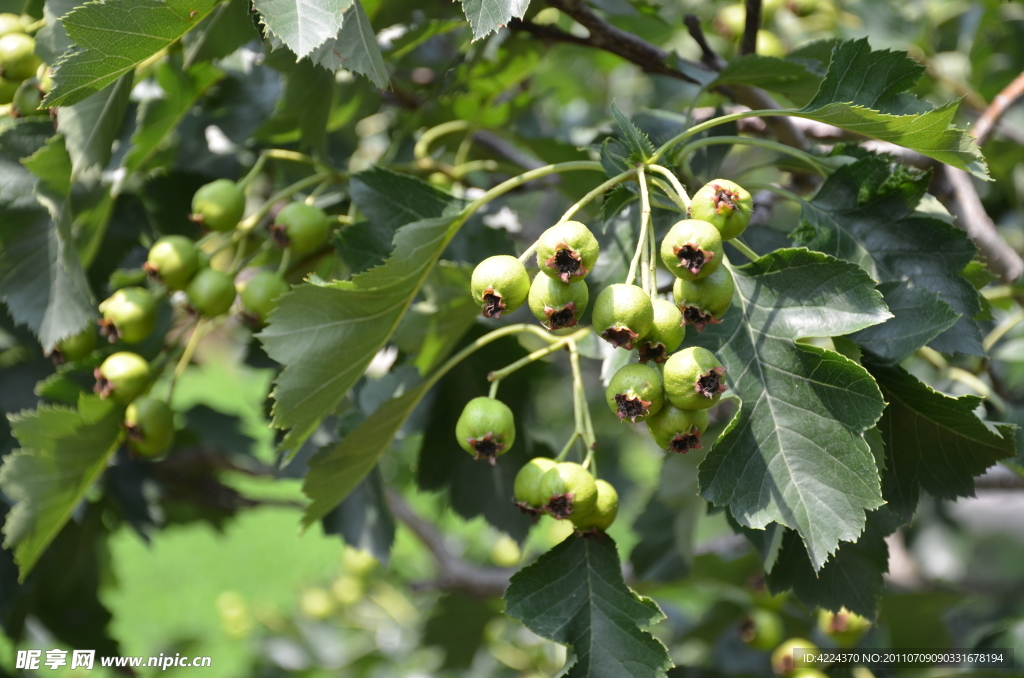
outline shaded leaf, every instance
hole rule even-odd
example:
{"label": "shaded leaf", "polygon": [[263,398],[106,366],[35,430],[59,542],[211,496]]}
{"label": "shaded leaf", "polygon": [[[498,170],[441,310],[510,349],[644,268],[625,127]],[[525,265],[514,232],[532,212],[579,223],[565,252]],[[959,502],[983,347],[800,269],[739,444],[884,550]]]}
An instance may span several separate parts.
{"label": "shaded leaf", "polygon": [[247,0],[229,0],[219,6],[194,30],[186,34],[183,39],[184,48],[184,64],[186,69],[199,62],[226,57],[251,40],[259,37],[250,14],[251,3]]}
{"label": "shaded leaf", "polygon": [[818,91],[821,80],[821,76],[811,71],[804,62],[776,57],[751,54],[733,58],[718,74],[711,85],[736,84],[753,86],[782,94],[797,105],[807,104]]}
{"label": "shaded leaf", "polygon": [[345,14],[345,21],[331,50],[313,59],[325,67],[335,70],[342,68],[365,76],[380,89],[385,89],[389,83],[389,77],[373,29],[360,1],[356,0]]}
{"label": "shaded leaf", "polygon": [[714,352],[727,369],[726,377],[731,391],[742,399],[740,410],[700,466],[701,495],[716,505],[727,505],[739,524],[759,529],[774,521],[799,531],[816,568],[820,568],[841,541],[854,541],[863,529],[865,512],[882,504],[878,472],[870,448],[859,434],[876,423],[885,404],[869,374],[859,365],[837,353],[794,341],[798,338],[846,334],[881,322],[889,316],[870,278],[858,267],[808,250],[790,249],[771,253],[746,266],[734,269],[737,296],[721,324],[707,328],[693,339]]}
{"label": "shaded leaf", "polygon": [[638,678],[665,676],[672,663],[663,644],[641,628],[649,626],[665,618],[656,603],[631,591],[624,583],[615,542],[609,536],[585,537],[572,535],[514,576],[505,594],[506,614],[523,622],[525,626],[542,637],[572,647],[577,659],[565,675],[569,678],[620,678],[627,676]]}
{"label": "shaded leaf", "polygon": [[58,127],[65,138],[66,146],[72,162],[73,176],[78,177],[92,170],[105,168],[111,157],[113,144],[119,133],[127,107],[133,81],[133,74],[126,74],[109,86],[74,105],[59,108],[57,115]]}
{"label": "shaded leaf", "polygon": [[379,469],[375,467],[342,503],[321,519],[325,534],[338,534],[352,547],[367,551],[386,567],[395,535],[395,523],[386,501],[384,493],[384,484]]}
{"label": "shaded leaf", "polygon": [[888,321],[850,335],[853,340],[878,361],[887,364],[898,364],[958,321],[960,317],[950,306],[927,289],[911,286],[906,282],[887,282],[877,286],[894,318]]}

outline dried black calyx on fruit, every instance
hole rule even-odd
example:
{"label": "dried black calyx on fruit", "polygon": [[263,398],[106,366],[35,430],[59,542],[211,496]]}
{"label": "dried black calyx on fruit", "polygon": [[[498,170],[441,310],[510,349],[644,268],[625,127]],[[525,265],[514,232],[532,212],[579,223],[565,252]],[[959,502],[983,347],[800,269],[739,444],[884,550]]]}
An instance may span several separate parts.
{"label": "dried black calyx on fruit", "polygon": [[647,414],[652,401],[644,401],[637,396],[622,393],[614,395],[618,407],[617,412],[618,417],[622,420],[628,418],[631,422],[635,423],[637,418]]}
{"label": "dried black calyx on fruit", "polygon": [[545,512],[544,507],[536,508],[532,507],[525,502],[517,501],[513,498],[513,502],[520,512],[530,517],[535,523]]}
{"label": "dried black calyx on fruit", "polygon": [[500,318],[506,307],[502,297],[500,294],[495,293],[493,286],[488,286],[484,292],[483,297],[483,316],[490,318]]}
{"label": "dried black calyx on fruit", "polygon": [[467,441],[476,454],[476,459],[486,459],[491,465],[495,465],[496,461],[496,457],[504,451],[506,446],[502,443],[495,440],[493,433],[489,433],[479,438],[472,438]]}
{"label": "dried black calyx on fruit", "polygon": [[568,518],[573,513],[574,499],[574,493],[566,493],[568,494],[553,495],[549,501],[545,506],[545,510],[554,517],[560,519]]}
{"label": "dried black calyx on fruit", "polygon": [[656,363],[663,363],[667,358],[667,350],[665,345],[659,342],[655,343],[648,340],[642,343],[639,348],[639,363],[645,363],[652,360]]}
{"label": "dried black calyx on fruit", "polygon": [[698,428],[694,427],[688,432],[678,434],[670,441],[668,451],[676,453],[684,454],[693,449],[702,449],[701,443],[701,434]]}
{"label": "dried black calyx on fruit", "polygon": [[601,335],[603,339],[607,341],[615,347],[620,347],[629,350],[633,350],[635,341],[638,339],[638,334],[627,327],[612,327],[605,330]]}
{"label": "dried black calyx on fruit", "polygon": [[679,265],[687,270],[694,275],[698,275],[706,262],[712,260],[715,256],[714,252],[702,249],[697,245],[692,243],[688,243],[680,247],[673,247],[674,254],[679,261]]}
{"label": "dried black calyx on fruit", "polygon": [[701,375],[697,380],[695,385],[694,392],[708,398],[712,398],[716,395],[725,391],[727,387],[722,380],[725,371],[725,367],[716,367]]}
{"label": "dried black calyx on fruit", "polygon": [[572,248],[567,243],[562,242],[556,247],[555,254],[545,261],[546,266],[557,270],[558,276],[563,282],[568,283],[571,277],[580,276],[585,276],[588,272],[586,267],[583,263],[581,254]]}
{"label": "dried black calyx on fruit", "polygon": [[575,327],[578,322],[576,311],[576,305],[572,302],[570,302],[560,309],[556,309],[545,306],[545,312],[547,316],[547,321],[544,325],[546,329],[553,330]]}
{"label": "dried black calyx on fruit", "polygon": [[683,309],[683,324],[693,326],[698,332],[702,332],[705,327],[710,324],[718,324],[722,322],[711,314],[704,311],[696,306],[688,306]]}

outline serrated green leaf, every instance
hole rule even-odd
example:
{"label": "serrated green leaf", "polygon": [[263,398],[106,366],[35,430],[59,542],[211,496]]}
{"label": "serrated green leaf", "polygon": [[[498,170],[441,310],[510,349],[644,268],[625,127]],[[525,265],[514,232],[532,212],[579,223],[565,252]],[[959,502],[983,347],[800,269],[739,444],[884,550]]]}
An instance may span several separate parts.
{"label": "serrated green leaf", "polygon": [[321,520],[325,534],[337,534],[343,538],[345,543],[355,548],[369,552],[386,567],[395,535],[395,522],[386,501],[384,483],[379,468],[375,467],[343,502]]}
{"label": "serrated green leaf", "polygon": [[611,111],[621,132],[626,145],[629,151],[629,161],[634,162],[640,162],[648,160],[655,152],[654,147],[647,135],[639,129],[612,102]]}
{"label": "serrated green leaf", "polygon": [[[896,316],[875,331],[885,336],[902,337],[901,344],[886,353],[890,360],[910,350],[909,338],[928,339],[931,347],[945,353],[984,354],[978,325],[973,319],[980,309],[979,292],[959,273],[972,259],[977,250],[965,232],[943,221],[915,211],[925,197],[931,174],[911,172],[897,165],[891,165],[886,158],[871,155],[838,169],[827,179],[812,201],[803,205],[801,226],[790,235],[796,243],[860,265],[880,283],[906,283],[913,286],[913,295],[932,310],[926,316],[932,322],[926,327],[917,324],[926,318],[920,309],[907,309],[901,304],[894,312]],[[936,302],[943,302],[962,317],[948,329],[943,329],[946,317]]]}
{"label": "serrated green leaf", "polygon": [[758,529],[774,521],[795,529],[803,539],[816,569],[821,567],[841,541],[854,541],[863,529],[865,512],[882,504],[879,476],[870,448],[859,434],[876,423],[885,403],[869,374],[860,366],[835,352],[795,342],[798,338],[843,335],[883,322],[889,315],[871,279],[858,267],[806,249],[783,249],[734,270],[737,296],[722,322],[688,338],[713,351],[727,368],[726,376],[731,392],[742,399],[740,410],[700,466],[701,495],[716,505],[727,505],[739,524]]}
{"label": "serrated green leaf", "polygon": [[389,86],[389,76],[380,51],[373,28],[359,0],[355,0],[352,6],[345,14],[345,22],[336,39],[334,48],[315,60],[323,66],[336,70],[342,68],[365,76],[381,90]]}
{"label": "serrated green leaf", "polygon": [[66,53],[55,66],[53,87],[43,103],[48,106],[65,106],[80,102],[110,84],[174,42],[203,19],[218,4],[218,0],[108,0],[84,4],[63,18],[62,23],[68,35],[78,47]]}
{"label": "serrated green leaf", "polygon": [[839,43],[834,50],[828,71],[817,93],[809,103],[793,115],[834,125],[862,135],[906,147],[939,161],[967,171],[983,179],[988,179],[987,169],[978,146],[967,132],[951,126],[959,102],[954,102],[935,108],[906,91],[913,86],[924,69],[904,53],[885,50],[873,51],[864,39]]}
{"label": "serrated green leaf", "polygon": [[875,618],[879,600],[885,585],[883,576],[888,570],[888,549],[885,538],[895,530],[900,521],[894,519],[886,507],[868,513],[865,529],[856,542],[842,544],[819,571],[815,571],[799,536],[792,530],[786,529],[775,565],[765,579],[773,595],[792,589],[798,599],[810,608],[822,608],[837,612],[844,607],[853,612],[871,619]]}
{"label": "serrated green leaf", "polygon": [[163,147],[177,126],[206,92],[224,76],[223,72],[209,63],[199,63],[184,72],[172,62],[165,62],[156,69],[155,79],[162,92],[162,96],[147,101],[138,108],[137,126],[131,140],[131,147],[124,159],[123,165],[130,173],[140,169]]}
{"label": "serrated green leaf", "polygon": [[79,398],[77,410],[56,406],[44,406],[35,411],[27,411],[12,417],[12,431],[21,448],[5,458],[0,471],[0,488],[17,503],[8,515],[3,530],[5,537],[4,548],[13,548],[20,572],[20,580],[24,580],[42,553],[67,521],[88,490],[104,471],[111,456],[117,450],[124,408],[109,400],[104,401],[89,393]]}
{"label": "serrated green leaf", "polygon": [[463,9],[469,21],[473,31],[474,40],[480,39],[504,26],[513,18],[523,18],[531,0],[462,0]]}
{"label": "serrated green leaf", "polygon": [[665,618],[655,602],[631,591],[624,582],[615,542],[609,536],[585,537],[572,535],[514,576],[505,594],[506,613],[540,636],[571,647],[577,658],[565,676],[569,678],[654,678],[666,676],[672,663],[663,644],[641,628],[649,626]]}
{"label": "serrated green leaf", "polygon": [[817,93],[822,80],[820,75],[813,73],[802,61],[754,54],[735,57],[719,72],[710,86],[737,84],[757,87],[782,94],[796,105],[805,105]]}
{"label": "serrated green leaf", "polygon": [[57,114],[58,129],[64,135],[73,170],[72,176],[76,178],[91,171],[104,169],[112,156],[112,146],[120,130],[132,87],[134,74],[129,73],[116,80],[113,84],[73,105],[59,108]]}
{"label": "serrated green leaf", "polygon": [[352,5],[353,0],[254,0],[255,9],[261,14],[263,23],[267,30],[275,35],[301,59],[309,55],[314,49],[335,36],[342,27],[344,11]]}
{"label": "serrated green leaf", "polygon": [[[4,223],[0,235],[0,295],[16,323],[30,327],[46,351],[62,339],[82,329],[96,316],[92,294],[71,238],[66,196],[70,186],[70,162],[60,136],[44,141],[52,131],[52,123],[22,122],[0,134],[0,209],[3,213]],[[37,175],[46,177],[45,184]]]}
{"label": "serrated green leaf", "polygon": [[626,206],[638,199],[637,194],[620,184],[605,194],[601,207],[600,216],[601,220],[606,223],[618,216]]}
{"label": "serrated green leaf", "polygon": [[931,341],[937,336],[954,325],[961,317],[949,305],[925,288],[911,286],[906,282],[888,282],[878,285],[878,289],[883,295],[886,305],[895,317],[891,320],[850,335],[852,339],[876,360],[885,364],[897,364]]}
{"label": "serrated green leaf", "polygon": [[[294,429],[286,439],[285,446],[294,450],[311,433],[322,418],[333,411],[395,329],[459,224],[454,216],[441,216],[446,203],[419,203],[411,212],[409,205],[389,201],[381,194],[379,208],[383,212],[390,209],[420,218],[398,230],[392,255],[383,265],[342,282],[300,285],[283,298],[266,328],[258,335],[269,356],[285,366],[275,383],[274,426]],[[426,190],[419,179],[390,173],[394,195]],[[364,179],[384,176],[371,169]]]}
{"label": "serrated green leaf", "polygon": [[77,6],[84,4],[81,0],[46,0],[43,6],[43,17],[47,22],[36,34],[36,54],[46,63],[56,63],[59,59],[73,44],[62,25],[61,18],[70,12]]}
{"label": "serrated green leaf", "polygon": [[916,509],[921,489],[940,500],[974,496],[974,478],[1001,459],[1012,457],[1015,453],[1014,426],[1005,423],[988,427],[973,413],[983,399],[968,395],[954,398],[938,392],[918,380],[899,366],[883,366],[866,363],[868,368],[880,387],[888,405],[878,425],[885,443],[886,463],[882,478],[883,495],[891,508],[906,519],[910,518]]}

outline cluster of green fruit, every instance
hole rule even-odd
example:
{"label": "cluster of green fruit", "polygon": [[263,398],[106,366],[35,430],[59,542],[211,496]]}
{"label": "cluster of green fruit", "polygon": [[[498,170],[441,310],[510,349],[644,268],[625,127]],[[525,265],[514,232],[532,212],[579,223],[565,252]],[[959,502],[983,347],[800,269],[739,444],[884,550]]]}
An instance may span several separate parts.
{"label": "cluster of green fruit", "polygon": [[[802,661],[795,656],[795,650],[803,650],[805,654],[819,652],[818,646],[806,638],[794,637],[781,641],[784,625],[780,616],[767,609],[755,608],[744,622],[741,631],[741,638],[753,648],[764,651],[771,651],[771,665],[774,673],[789,678],[827,678],[826,674],[818,669],[800,665]],[[842,648],[851,648],[857,645],[872,627],[871,621],[842,607],[838,612],[819,610],[817,626],[822,637],[830,645]],[[861,675],[871,676],[870,672],[859,671]]]}
{"label": "cluster of green fruit", "polygon": [[33,20],[29,16],[22,17],[8,13],[0,13],[0,108],[9,105],[9,113],[14,117],[22,117],[46,114],[46,110],[38,108],[52,84],[48,66],[42,63],[35,53],[36,41],[28,32]]}
{"label": "cluster of green fruit", "polygon": [[[700,447],[700,438],[708,424],[707,409],[716,404],[725,388],[724,368],[711,351],[696,346],[680,350],[688,325],[701,332],[708,324],[718,323],[731,304],[735,286],[725,261],[723,242],[739,236],[748,225],[753,207],[751,194],[733,182],[716,179],[699,189],[690,204],[690,218],[677,222],[660,243],[662,264],[675,276],[672,302],[629,282],[607,286],[596,299],[591,317],[595,331],[614,347],[638,351],[640,362],[621,367],[611,379],[605,393],[608,406],[622,421],[645,422],[652,437],[662,449],[683,453]],[[599,242],[584,224],[566,220],[544,231],[535,246],[539,271],[531,281],[523,261],[505,254],[484,259],[473,272],[470,291],[485,317],[499,318],[527,303],[536,319],[548,330],[559,334],[575,326],[590,303],[585,279],[599,258]],[[601,528],[615,513],[592,508],[601,504],[599,486],[586,469],[574,464],[560,464],[544,470],[550,459],[533,459],[516,478],[516,502],[525,511],[573,520],[582,529]],[[459,443],[467,452],[492,462],[511,447],[515,434],[511,410],[495,398],[476,398],[465,407],[455,431]],[[618,503],[610,486],[604,492],[607,507]]]}
{"label": "cluster of green fruit", "polygon": [[[276,306],[278,298],[291,288],[278,272],[263,269],[244,280],[236,280],[234,271],[226,272],[210,267],[210,258],[197,243],[184,236],[172,235],[158,239],[151,247],[143,268],[155,287],[131,286],[120,288],[99,304],[99,332],[111,343],[138,344],[150,337],[156,327],[158,302],[169,292],[184,292],[190,312],[201,318],[213,318],[227,314],[239,295],[244,317],[252,324],[261,325]],[[138,454],[149,457],[158,456],[167,450],[173,436],[173,413],[167,402],[144,395],[156,377],[147,361],[135,352],[119,351],[108,356],[95,371],[95,393],[127,405],[125,424],[129,446]],[[295,201],[281,209],[270,228],[270,238],[281,247],[300,255],[315,250],[328,240],[330,218],[318,207]],[[194,195],[191,218],[208,231],[227,233],[235,230],[244,215],[246,198],[241,187],[225,178],[202,186]],[[98,347],[95,328],[89,328],[58,343],[54,353],[57,361],[72,362],[84,359]]]}

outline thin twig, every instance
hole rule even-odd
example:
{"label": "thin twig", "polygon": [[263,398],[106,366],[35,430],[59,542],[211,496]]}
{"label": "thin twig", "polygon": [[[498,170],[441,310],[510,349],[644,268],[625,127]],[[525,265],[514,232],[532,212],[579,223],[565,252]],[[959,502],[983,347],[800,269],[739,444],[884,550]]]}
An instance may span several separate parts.
{"label": "thin twig", "polygon": [[713,49],[707,41],[702,29],[700,18],[693,14],[687,14],[684,18],[684,22],[691,36],[698,45],[702,53],[702,63],[714,70],[719,71],[725,67],[726,63]]}
{"label": "thin twig", "polygon": [[746,0],[745,4],[746,12],[744,32],[742,37],[739,54],[744,55],[756,53],[756,47],[757,35],[761,25],[762,13],[762,5],[761,0]]}
{"label": "thin twig", "polygon": [[1024,271],[1024,260],[1002,237],[983,205],[971,178],[965,171],[942,164],[941,168],[953,191],[954,199],[951,206],[957,217],[956,224],[964,229],[985,257],[987,266],[1005,283],[1019,279]]}
{"label": "thin twig", "polygon": [[976,139],[979,146],[985,143],[1001,117],[1016,100],[1024,95],[1024,71],[994,97],[992,101],[986,108],[970,132]]}

